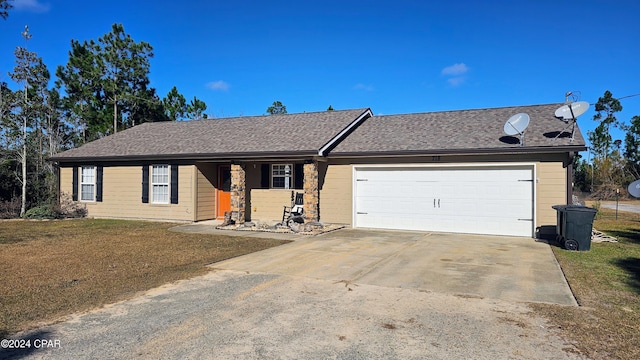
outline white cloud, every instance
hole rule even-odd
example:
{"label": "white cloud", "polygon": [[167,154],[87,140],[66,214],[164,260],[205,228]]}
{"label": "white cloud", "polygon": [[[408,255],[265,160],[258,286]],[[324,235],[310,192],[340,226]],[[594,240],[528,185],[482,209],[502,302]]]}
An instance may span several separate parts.
{"label": "white cloud", "polygon": [[459,64],[454,64],[450,66],[445,67],[442,71],[441,73],[444,75],[448,75],[452,76],[459,75],[463,74],[469,71],[469,68],[463,63],[457,63]]}
{"label": "white cloud", "polygon": [[38,0],[14,0],[13,3],[14,8],[19,11],[28,11],[32,12],[41,13],[47,12],[50,8],[50,4],[41,2]]}
{"label": "white cloud", "polygon": [[355,91],[356,90],[373,91],[374,89],[375,88],[371,85],[367,85],[360,83],[359,83],[354,86]]}
{"label": "white cloud", "polygon": [[447,77],[447,81],[451,87],[456,87],[462,85],[466,80],[465,74],[469,71],[469,67],[463,63],[457,63],[446,67],[441,70],[441,74]]}
{"label": "white cloud", "polygon": [[464,83],[465,79],[464,77],[454,77],[447,80],[447,81],[451,86],[456,87]]}
{"label": "white cloud", "polygon": [[217,80],[219,81],[215,81],[207,83],[206,85],[209,89],[223,91],[228,91],[229,87],[230,87],[229,84],[222,80]]}

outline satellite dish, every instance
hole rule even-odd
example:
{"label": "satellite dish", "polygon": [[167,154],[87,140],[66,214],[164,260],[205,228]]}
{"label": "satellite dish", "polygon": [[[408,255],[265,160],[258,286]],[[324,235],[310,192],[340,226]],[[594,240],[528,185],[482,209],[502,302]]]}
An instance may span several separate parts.
{"label": "satellite dish", "polygon": [[555,111],[555,116],[563,121],[569,125],[558,134],[554,139],[556,139],[570,127],[571,127],[571,134],[570,141],[573,142],[574,138],[575,130],[576,118],[582,115],[587,111],[589,107],[589,103],[584,101],[580,101],[567,104],[562,106]]}
{"label": "satellite dish", "polygon": [[519,113],[514,115],[505,123],[504,128],[504,132],[508,135],[515,135],[524,133],[525,130],[529,124],[530,118],[528,114],[524,113]]}
{"label": "satellite dish", "polygon": [[629,194],[633,196],[633,197],[640,198],[640,180],[637,180],[628,185],[628,190]]}
{"label": "satellite dish", "polygon": [[567,104],[562,106],[555,111],[555,117],[562,119],[565,121],[574,120],[578,117],[582,115],[587,111],[589,107],[589,103],[584,101],[579,101],[581,102],[576,102]]}
{"label": "satellite dish", "polygon": [[524,113],[519,113],[514,115],[508,119],[504,126],[504,130],[505,134],[509,135],[509,136],[520,135],[520,146],[523,146],[523,141],[524,133],[530,122],[530,118],[528,114]]}

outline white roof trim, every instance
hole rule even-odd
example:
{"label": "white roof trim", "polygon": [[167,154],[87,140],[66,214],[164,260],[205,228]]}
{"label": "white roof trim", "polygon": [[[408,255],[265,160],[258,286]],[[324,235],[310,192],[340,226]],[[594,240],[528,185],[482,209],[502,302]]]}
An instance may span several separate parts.
{"label": "white roof trim", "polygon": [[339,133],[329,140],[325,145],[320,148],[318,152],[318,156],[324,157],[330,148],[331,148],[344,139],[345,135],[358,126],[366,119],[373,116],[371,109],[367,109]]}

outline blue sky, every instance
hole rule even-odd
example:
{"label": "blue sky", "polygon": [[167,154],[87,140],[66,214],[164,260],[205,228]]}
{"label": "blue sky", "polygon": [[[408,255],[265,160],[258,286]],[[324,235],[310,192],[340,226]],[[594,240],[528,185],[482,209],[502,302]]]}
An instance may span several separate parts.
{"label": "blue sky", "polygon": [[[216,117],[263,114],[274,100],[282,101],[290,112],[325,110],[330,104],[336,109],[370,107],[377,115],[563,102],[566,91],[580,93],[580,100],[594,103],[608,88],[616,98],[640,93],[640,2],[634,0],[602,1],[529,0],[515,1],[374,1],[246,1],[193,1],[137,0],[120,1],[14,0],[8,20],[0,20],[0,81],[10,81],[7,73],[15,67],[14,48],[25,43],[20,34],[27,23],[33,36],[27,46],[42,57],[53,74],[56,66],[67,63],[71,39],[90,40],[109,32],[113,23],[122,23],[135,40],[149,42],[154,48],[150,77],[152,85],[163,97],[174,85],[188,98],[196,96],[208,103],[207,113]],[[621,100],[624,108],[618,119],[626,121],[640,113],[639,96]],[[592,108],[578,120],[584,135],[596,125]],[[614,132],[614,138],[622,138],[624,134]]]}

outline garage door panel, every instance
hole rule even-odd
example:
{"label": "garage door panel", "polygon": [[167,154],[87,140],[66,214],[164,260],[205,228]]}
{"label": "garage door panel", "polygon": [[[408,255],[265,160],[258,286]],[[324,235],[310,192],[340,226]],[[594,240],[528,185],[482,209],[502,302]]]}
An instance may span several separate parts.
{"label": "garage door panel", "polygon": [[521,168],[492,168],[457,168],[453,169],[429,168],[396,169],[390,168],[356,169],[356,178],[360,180],[356,182],[355,196],[356,212],[354,226],[359,227],[456,232],[528,236],[532,236],[533,206],[533,167]]}
{"label": "garage door panel", "polygon": [[[365,215],[357,214],[356,216],[360,227],[379,228],[414,230],[424,230],[424,226],[430,226],[430,222],[425,222],[424,219],[406,216],[398,216],[390,219],[386,214],[369,214]],[[387,226],[381,228],[380,224],[386,224]]]}

